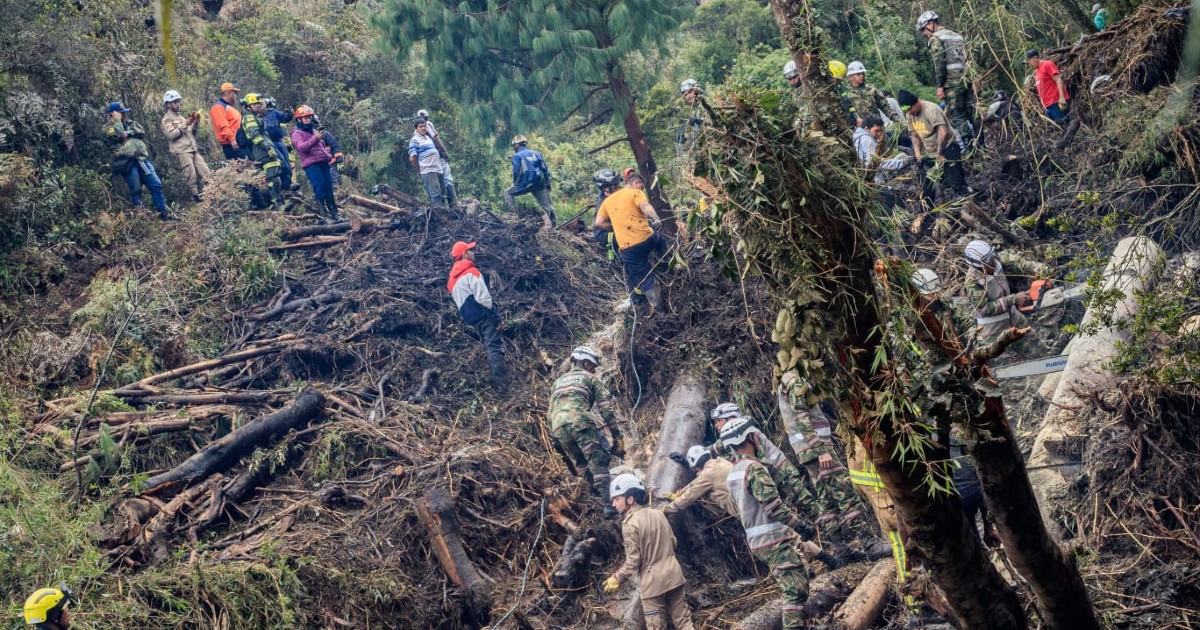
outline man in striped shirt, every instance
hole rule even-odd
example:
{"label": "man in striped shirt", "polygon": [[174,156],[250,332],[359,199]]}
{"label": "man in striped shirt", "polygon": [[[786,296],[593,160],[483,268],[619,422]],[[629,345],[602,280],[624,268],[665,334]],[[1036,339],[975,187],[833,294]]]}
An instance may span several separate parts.
{"label": "man in striped shirt", "polygon": [[432,206],[446,208],[443,176],[440,155],[434,142],[430,136],[427,121],[423,119],[417,119],[414,124],[415,132],[410,140],[408,150],[410,162],[414,169],[418,169]]}

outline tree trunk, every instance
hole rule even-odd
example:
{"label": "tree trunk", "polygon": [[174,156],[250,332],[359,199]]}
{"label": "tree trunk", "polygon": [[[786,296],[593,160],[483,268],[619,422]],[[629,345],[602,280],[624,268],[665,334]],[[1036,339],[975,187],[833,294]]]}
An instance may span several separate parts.
{"label": "tree trunk", "polygon": [[482,626],[488,624],[492,600],[490,584],[486,581],[467,555],[451,498],[448,491],[443,486],[435,486],[413,503],[419,518],[424,524],[435,554],[449,579],[462,590],[468,620]]}
{"label": "tree trunk", "polygon": [[892,558],[887,558],[878,561],[845,601],[836,614],[845,630],[867,630],[881,614],[890,594],[895,579],[896,565]]}
{"label": "tree trunk", "polygon": [[704,435],[706,414],[704,409],[705,389],[697,377],[691,374],[682,374],[676,381],[667,400],[662,423],[658,436],[657,447],[648,467],[646,481],[654,496],[661,497],[678,490],[688,483],[693,477],[692,472],[669,458],[671,452],[685,453],[690,446],[700,444]]}
{"label": "tree trunk", "polygon": [[630,147],[635,157],[639,172],[646,182],[646,192],[651,203],[665,223],[673,218],[673,212],[656,180],[657,166],[652,153],[647,143],[636,109],[636,101],[629,86],[619,74],[619,67],[610,66],[608,74],[610,86],[617,112],[624,112],[623,124]]}

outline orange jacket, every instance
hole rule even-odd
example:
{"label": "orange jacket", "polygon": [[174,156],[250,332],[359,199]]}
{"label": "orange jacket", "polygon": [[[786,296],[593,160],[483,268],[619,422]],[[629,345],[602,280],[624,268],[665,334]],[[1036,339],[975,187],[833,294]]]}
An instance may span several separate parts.
{"label": "orange jacket", "polygon": [[218,142],[223,145],[231,145],[235,141],[237,132],[240,128],[242,115],[236,106],[230,104],[219,98],[212,106],[210,110],[210,118]]}

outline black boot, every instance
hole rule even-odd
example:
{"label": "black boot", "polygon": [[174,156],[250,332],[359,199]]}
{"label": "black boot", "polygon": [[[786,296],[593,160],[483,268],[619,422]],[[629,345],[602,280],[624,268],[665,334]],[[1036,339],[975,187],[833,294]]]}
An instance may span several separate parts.
{"label": "black boot", "polygon": [[329,197],[324,200],[327,215],[332,222],[342,222],[344,219],[340,216],[336,201],[333,197]]}
{"label": "black boot", "polygon": [[826,565],[832,570],[835,570],[843,566],[843,562],[838,558],[830,554],[828,551],[823,550],[815,556],[817,560],[819,560]]}

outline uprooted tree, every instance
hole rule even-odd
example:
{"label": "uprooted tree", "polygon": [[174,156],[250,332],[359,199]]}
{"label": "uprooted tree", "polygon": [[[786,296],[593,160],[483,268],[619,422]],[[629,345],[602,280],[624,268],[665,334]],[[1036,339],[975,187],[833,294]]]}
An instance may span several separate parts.
{"label": "uprooted tree", "polygon": [[[819,70],[825,66],[809,3],[803,0],[772,0],[771,5],[784,40],[803,74],[803,102],[813,114],[813,129],[793,129],[772,103],[760,105],[750,96],[734,96],[735,117],[713,109],[714,126],[705,133],[706,171],[714,174],[721,202],[709,219],[737,237],[745,264],[764,278],[780,310],[775,336],[781,347],[777,360],[779,370],[796,368],[812,377],[817,387],[838,396],[850,431],[863,441],[919,551],[961,623],[970,628],[1023,628],[1028,625],[1019,598],[992,566],[936,463],[949,459],[944,446],[927,437],[929,426],[946,420],[925,418],[914,400],[950,400],[951,415],[979,438],[971,453],[1008,556],[1036,592],[1038,609],[1049,628],[1098,628],[1084,585],[1071,559],[1055,543],[1044,526],[1015,438],[985,366],[965,355],[907,287],[908,268],[898,263],[881,260],[877,241],[883,227],[874,214],[877,206],[847,143],[830,80]],[[949,375],[935,380],[892,341],[915,338]]]}
{"label": "uprooted tree", "polygon": [[629,144],[641,175],[651,184],[646,192],[660,214],[670,209],[654,176],[658,169],[638,117],[635,90],[624,67],[630,54],[668,53],[663,44],[693,3],[676,0],[596,1],[556,0],[552,2],[511,1],[507,2],[390,0],[386,15],[375,20],[404,63],[418,42],[423,42],[432,87],[447,90],[466,106],[467,117],[476,128],[491,130],[500,118],[513,133],[581,115],[585,121],[571,130],[575,133],[610,120],[614,115],[620,118],[626,135],[601,148],[624,141]]}

